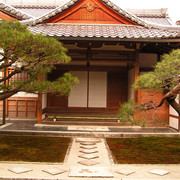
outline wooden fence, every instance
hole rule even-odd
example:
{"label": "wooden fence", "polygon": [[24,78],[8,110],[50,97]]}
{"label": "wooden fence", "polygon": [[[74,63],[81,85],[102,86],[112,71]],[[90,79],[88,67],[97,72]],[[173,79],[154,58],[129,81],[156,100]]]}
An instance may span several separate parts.
{"label": "wooden fence", "polygon": [[[6,100],[6,117],[10,118],[31,119],[35,119],[37,116],[37,98],[21,97],[12,97]],[[2,118],[2,109],[3,101],[0,101],[0,115]]]}

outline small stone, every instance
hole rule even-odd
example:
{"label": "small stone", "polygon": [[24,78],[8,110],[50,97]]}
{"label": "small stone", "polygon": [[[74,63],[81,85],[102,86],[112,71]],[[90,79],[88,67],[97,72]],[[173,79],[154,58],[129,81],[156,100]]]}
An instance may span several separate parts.
{"label": "small stone", "polygon": [[155,169],[148,172],[150,173],[162,176],[167,174],[171,172],[159,169]]}
{"label": "small stone", "polygon": [[47,168],[49,169],[44,169],[41,171],[48,173],[52,175],[62,174],[63,173],[68,171],[60,168]]}
{"label": "small stone", "polygon": [[80,150],[80,152],[87,154],[97,153],[98,151],[97,150],[89,149],[82,149],[84,150]]}
{"label": "small stone", "polygon": [[98,147],[96,146],[87,145],[84,145],[80,146],[80,148],[85,149],[94,149]]}
{"label": "small stone", "polygon": [[24,173],[31,171],[33,170],[25,167],[13,167],[15,168],[7,169],[10,171],[17,174]]}
{"label": "small stone", "polygon": [[78,163],[83,165],[90,166],[91,166],[99,164],[100,163],[92,160],[85,160],[83,161],[79,161]]}
{"label": "small stone", "polygon": [[79,157],[87,159],[94,159],[99,157],[99,156],[92,154],[82,154],[84,155],[79,155]]}
{"label": "small stone", "polygon": [[96,143],[92,142],[82,142],[79,144],[84,145],[96,145]]}
{"label": "small stone", "polygon": [[129,175],[133,173],[135,173],[135,171],[124,169],[119,170],[115,171],[116,173],[128,176]]}

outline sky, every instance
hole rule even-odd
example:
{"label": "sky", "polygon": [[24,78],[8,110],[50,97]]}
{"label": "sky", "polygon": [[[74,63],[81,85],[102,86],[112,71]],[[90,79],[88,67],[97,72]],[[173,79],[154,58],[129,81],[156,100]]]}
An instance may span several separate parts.
{"label": "sky", "polygon": [[[112,2],[119,6],[119,7],[124,8],[135,8],[139,9],[144,8],[148,9],[149,8],[168,8],[169,11],[168,12],[172,20],[175,22],[178,20],[180,20],[180,0],[109,0]],[[7,3],[9,2],[12,3],[16,4],[17,3],[27,2],[31,4],[36,3],[49,3],[53,4],[54,3],[58,4],[60,2],[66,2],[70,0],[1,0]]]}

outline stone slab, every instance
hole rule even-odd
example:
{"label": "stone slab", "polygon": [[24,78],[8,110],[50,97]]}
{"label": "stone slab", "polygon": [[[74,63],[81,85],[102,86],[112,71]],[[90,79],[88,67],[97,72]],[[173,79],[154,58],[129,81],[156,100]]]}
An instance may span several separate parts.
{"label": "stone slab", "polygon": [[74,166],[70,168],[69,177],[93,177],[112,178],[114,177],[110,168],[108,167],[87,167],[83,168],[83,167]]}
{"label": "stone slab", "polygon": [[100,157],[98,155],[92,154],[82,154],[84,155],[79,155],[79,157],[87,159],[94,159]]}
{"label": "stone slab", "polygon": [[91,166],[95,165],[100,164],[99,162],[92,160],[83,160],[85,161],[80,161],[77,163],[87,166]]}
{"label": "stone slab", "polygon": [[162,176],[170,173],[170,172],[165,170],[159,169],[155,169],[148,172],[150,173]]}
{"label": "stone slab", "polygon": [[115,171],[116,173],[128,176],[129,175],[134,173],[136,172],[131,170],[125,169],[120,169],[122,170],[117,170]]}
{"label": "stone slab", "polygon": [[93,149],[81,149],[83,150],[78,151],[82,153],[89,154],[98,153],[98,151]]}
{"label": "stone slab", "polygon": [[91,142],[98,143],[103,141],[99,138],[76,138],[76,142]]}
{"label": "stone slab", "polygon": [[68,171],[60,168],[49,168],[47,169],[43,169],[42,171],[52,175],[62,174],[63,173]]}
{"label": "stone slab", "polygon": [[87,145],[84,145],[80,146],[80,148],[85,149],[93,149],[97,148],[97,146]]}
{"label": "stone slab", "polygon": [[24,173],[31,171],[32,171],[32,169],[24,167],[19,167],[21,166],[17,167],[16,167],[8,169],[10,171],[17,174]]}
{"label": "stone slab", "polygon": [[88,146],[92,145],[96,145],[96,143],[92,142],[82,142],[79,144],[84,145],[90,145]]}

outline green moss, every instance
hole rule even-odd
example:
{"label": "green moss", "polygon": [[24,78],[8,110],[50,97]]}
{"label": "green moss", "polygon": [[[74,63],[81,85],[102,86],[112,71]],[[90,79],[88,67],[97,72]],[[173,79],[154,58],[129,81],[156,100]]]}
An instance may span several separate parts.
{"label": "green moss", "polygon": [[17,136],[0,136],[0,161],[19,161],[40,162],[63,162],[69,144],[71,139],[69,138],[51,137],[47,137]]}
{"label": "green moss", "polygon": [[179,164],[180,162],[180,138],[163,138],[153,137],[149,137],[147,138],[141,138],[121,139],[117,139],[109,138],[108,137],[107,142],[114,158],[115,162],[121,164],[121,163],[138,164]]}

